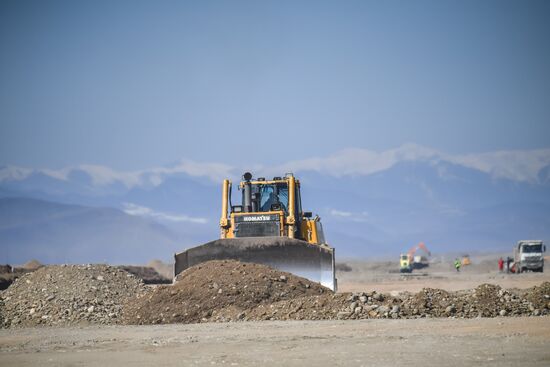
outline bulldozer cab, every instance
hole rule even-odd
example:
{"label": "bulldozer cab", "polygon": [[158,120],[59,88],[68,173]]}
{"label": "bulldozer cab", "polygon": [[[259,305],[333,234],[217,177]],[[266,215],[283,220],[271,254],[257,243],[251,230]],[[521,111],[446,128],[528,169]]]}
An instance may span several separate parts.
{"label": "bulldozer cab", "polygon": [[187,250],[176,255],[175,270],[176,275],[185,269],[200,262],[217,259],[230,259],[265,264],[318,282],[333,290],[337,289],[334,268],[334,249],[326,244],[319,215],[312,218],[311,212],[303,212],[301,203],[300,182],[291,174],[287,174],[283,177],[274,177],[271,181],[263,178],[252,179],[252,175],[247,172],[237,187],[241,192],[241,203],[234,205],[232,201],[232,182],[226,179],[222,185],[222,200],[220,224],[220,239]]}
{"label": "bulldozer cab", "polygon": [[222,194],[222,213],[220,221],[221,239],[276,236],[300,239],[312,244],[325,244],[325,237],[319,216],[312,218],[312,213],[303,211],[301,201],[300,182],[291,174],[281,177],[274,177],[271,181],[261,177],[252,181],[251,174],[246,173],[238,187],[241,192],[241,204],[232,206],[232,183],[228,180],[224,180]]}

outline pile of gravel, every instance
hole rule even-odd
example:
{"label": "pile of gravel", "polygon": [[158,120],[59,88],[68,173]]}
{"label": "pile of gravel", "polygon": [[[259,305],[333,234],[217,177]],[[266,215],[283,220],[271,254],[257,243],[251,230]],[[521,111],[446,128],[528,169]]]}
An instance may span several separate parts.
{"label": "pile of gravel", "polygon": [[267,305],[284,300],[289,300],[301,297],[332,293],[329,289],[301,277],[274,269],[265,265],[250,263],[244,263],[233,260],[214,260],[190,268],[178,275],[176,284],[172,286],[160,286],[135,300],[131,300],[124,308],[124,321],[129,324],[146,324],[187,323],[243,320],[247,311],[262,305]]}
{"label": "pile of gravel", "polygon": [[[336,294],[327,293],[320,295],[299,297],[266,304],[262,304],[242,312],[241,320],[312,320],[333,319],[350,320],[354,319],[407,318],[450,317],[465,318],[509,316],[541,316],[550,314],[550,283],[546,282],[539,286],[523,291],[512,292],[495,285],[483,284],[472,290],[455,292],[449,292],[439,289],[426,288],[415,294],[404,294],[396,296],[374,292],[368,292]],[[217,316],[224,317],[223,312]]]}
{"label": "pile of gravel", "polygon": [[20,277],[7,289],[0,293],[0,325],[4,327],[12,327],[45,325],[49,326],[60,325],[110,324],[119,322],[123,305],[127,300],[145,292],[145,287],[142,282],[133,275],[121,269],[105,265],[61,265],[59,266],[46,266]]}
{"label": "pile of gravel", "polygon": [[96,324],[143,324],[278,320],[372,319],[389,318],[455,317],[460,318],[511,316],[535,316],[550,315],[550,281],[526,290],[507,290],[495,285],[483,284],[472,290],[455,292],[426,288],[415,294],[383,294],[372,291],[368,292],[335,294],[328,289],[306,279],[262,265],[227,260],[207,262],[193,267],[180,274],[176,283],[169,286],[146,287],[142,280],[120,268],[105,265],[61,266],[47,266],[21,276],[7,290],[0,292],[0,327],[30,327],[39,325],[56,326]]}
{"label": "pile of gravel", "polygon": [[472,290],[455,292],[449,292],[439,289],[426,288],[413,295],[406,294],[395,297],[387,295],[378,295],[374,292],[353,294],[348,299],[348,305],[339,311],[338,318],[346,319],[383,318],[408,318],[441,317],[473,318],[478,317],[515,316],[541,316],[550,314],[550,283],[546,282],[539,286],[520,292],[514,292],[503,289],[499,286],[490,284],[483,284]]}

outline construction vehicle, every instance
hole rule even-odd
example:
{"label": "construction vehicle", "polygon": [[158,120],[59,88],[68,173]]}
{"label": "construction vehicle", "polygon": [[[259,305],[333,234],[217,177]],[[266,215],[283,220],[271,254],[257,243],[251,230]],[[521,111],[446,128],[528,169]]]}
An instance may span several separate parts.
{"label": "construction vehicle", "polygon": [[338,288],[335,276],[335,251],[326,243],[319,215],[314,217],[311,212],[303,211],[301,203],[300,182],[290,173],[282,177],[274,177],[271,181],[261,177],[253,180],[252,174],[246,172],[238,187],[242,194],[241,205],[234,205],[232,201],[232,182],[226,178],[223,182],[220,227],[220,239],[189,249],[175,255],[174,275],[176,276],[187,268],[210,260],[233,259],[245,262],[260,263],[301,276],[310,280],[318,282],[334,291]]}
{"label": "construction vehicle", "polygon": [[[400,273],[409,273],[416,269],[420,269],[429,266],[429,261],[428,257],[432,255],[427,248],[422,242],[417,245],[413,247],[409,250],[407,254],[400,254]],[[417,251],[422,249],[424,253],[423,255],[417,254]]]}
{"label": "construction vehicle", "polygon": [[412,272],[412,268],[409,256],[407,255],[409,254],[401,254],[400,257],[400,272],[403,273],[408,273]]}
{"label": "construction vehicle", "polygon": [[543,272],[544,266],[544,260],[543,253],[547,250],[542,240],[523,240],[518,242],[514,248],[514,261],[513,270],[517,273],[522,273],[528,271],[539,272]]}

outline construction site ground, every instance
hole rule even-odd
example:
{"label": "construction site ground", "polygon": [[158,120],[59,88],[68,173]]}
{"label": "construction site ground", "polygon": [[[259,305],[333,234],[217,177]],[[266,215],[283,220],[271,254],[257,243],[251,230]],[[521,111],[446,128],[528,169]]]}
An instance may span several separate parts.
{"label": "construction site ground", "polygon": [[4,366],[106,366],[130,365],[134,367],[156,365],[213,366],[258,366],[262,365],[299,366],[311,365],[316,366],[461,366],[479,365],[490,366],[549,366],[550,317],[519,317],[513,318],[382,320],[331,321],[277,321],[131,326],[104,326],[0,330],[0,365]]}
{"label": "construction site ground", "polygon": [[[366,262],[346,261],[348,271],[338,271],[339,291],[335,296],[304,280],[255,265],[227,263],[206,265],[187,272],[181,283],[175,286],[146,286],[120,269],[102,266],[68,266],[48,267],[22,277],[3,293],[3,321],[18,319],[17,323],[6,322],[0,330],[0,366],[159,365],[197,365],[254,366],[258,365],[377,366],[459,366],[472,365],[495,366],[550,366],[550,273],[503,274],[498,272],[495,257],[486,259],[477,259],[458,274],[447,261],[436,261],[429,267],[406,275],[398,274],[396,261]],[[143,295],[125,302],[123,298],[133,294]]]}
{"label": "construction site ground", "polygon": [[400,274],[397,261],[375,261],[371,262],[353,261],[344,261],[351,267],[351,271],[338,273],[339,292],[359,292],[367,290],[373,290],[384,293],[397,292],[418,292],[424,288],[430,288],[443,289],[447,291],[455,291],[472,289],[481,284],[488,283],[498,285],[509,290],[513,288],[523,289],[539,285],[545,281],[550,281],[550,270],[540,273],[526,273],[518,274],[499,272],[497,262],[499,256],[489,256],[485,255],[473,258],[473,263],[467,266],[463,266],[458,273],[453,267],[452,258],[445,260],[438,260],[427,268],[415,270],[408,274]]}

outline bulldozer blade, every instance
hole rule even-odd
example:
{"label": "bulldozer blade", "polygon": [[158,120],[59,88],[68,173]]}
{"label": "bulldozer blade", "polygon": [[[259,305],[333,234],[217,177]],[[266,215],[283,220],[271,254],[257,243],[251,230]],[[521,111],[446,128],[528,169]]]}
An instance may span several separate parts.
{"label": "bulldozer blade", "polygon": [[176,276],[189,267],[208,261],[230,259],[246,262],[262,264],[297,275],[318,283],[336,292],[337,285],[335,274],[334,249],[324,245],[314,245],[305,241],[283,237],[249,237],[247,238],[219,239],[184,251],[175,255],[174,275]]}

